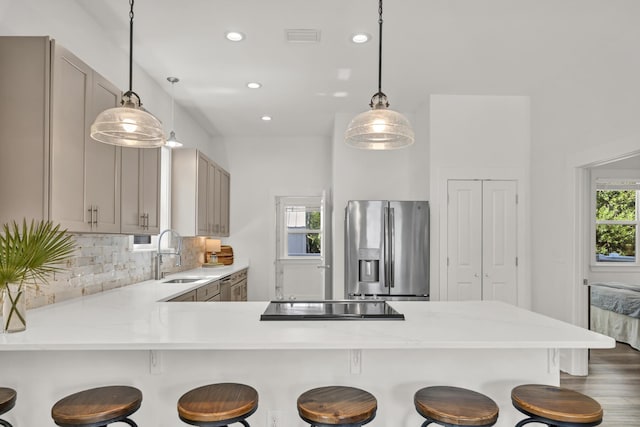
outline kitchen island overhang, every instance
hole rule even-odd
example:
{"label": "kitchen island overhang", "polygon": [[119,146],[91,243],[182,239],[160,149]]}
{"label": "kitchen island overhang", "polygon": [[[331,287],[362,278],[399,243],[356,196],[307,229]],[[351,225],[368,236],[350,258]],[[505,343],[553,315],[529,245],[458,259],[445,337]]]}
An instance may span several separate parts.
{"label": "kitchen island overhang", "polygon": [[423,386],[439,384],[468,387],[489,395],[500,405],[501,414],[497,426],[513,426],[521,416],[511,407],[509,395],[512,386],[535,382],[555,385],[559,384],[559,349],[610,348],[615,344],[612,339],[526,310],[496,302],[388,302],[406,318],[402,322],[362,321],[335,322],[322,321],[259,322],[268,302],[183,303],[157,302],[176,290],[150,282],[29,311],[27,332],[3,335],[0,339],[1,374],[5,385],[17,389],[20,397],[12,415],[18,425],[48,425],[50,405],[68,392],[99,385],[121,383],[133,385],[144,391],[143,405],[134,418],[142,425],[175,426],[178,422],[175,406],[178,397],[190,388],[212,382],[243,382],[253,386],[260,392],[260,404],[250,423],[254,426],[267,426],[267,414],[278,411],[287,426],[303,426],[295,411],[295,402],[298,395],[308,388],[329,384],[353,385],[368,390],[378,398],[380,408],[372,426],[406,425],[411,426],[422,424],[412,404],[413,393]]}

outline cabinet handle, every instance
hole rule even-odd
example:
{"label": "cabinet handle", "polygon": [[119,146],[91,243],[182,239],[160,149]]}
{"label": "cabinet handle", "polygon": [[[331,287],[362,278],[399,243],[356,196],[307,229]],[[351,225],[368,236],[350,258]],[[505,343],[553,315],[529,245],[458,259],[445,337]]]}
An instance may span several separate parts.
{"label": "cabinet handle", "polygon": [[98,208],[97,204],[94,208],[95,215],[95,219],[94,223],[96,226],[97,229],[98,223]]}
{"label": "cabinet handle", "polygon": [[144,222],[145,216],[143,213],[142,215],[140,215],[139,222],[138,226],[144,229]]}
{"label": "cabinet handle", "polygon": [[93,224],[93,207],[91,204],[87,210],[89,214],[89,218],[88,223],[90,226]]}

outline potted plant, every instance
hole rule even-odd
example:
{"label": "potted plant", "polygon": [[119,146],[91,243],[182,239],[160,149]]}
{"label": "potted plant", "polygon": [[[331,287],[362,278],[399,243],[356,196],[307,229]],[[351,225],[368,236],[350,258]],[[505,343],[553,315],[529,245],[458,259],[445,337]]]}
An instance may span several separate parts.
{"label": "potted plant", "polygon": [[46,283],[51,274],[62,270],[61,264],[71,256],[75,248],[73,237],[64,230],[60,230],[59,224],[55,226],[49,221],[31,221],[29,226],[24,219],[21,226],[15,221],[9,224],[4,224],[0,233],[0,287],[3,297],[3,331],[8,332],[16,332],[26,329],[26,284]]}

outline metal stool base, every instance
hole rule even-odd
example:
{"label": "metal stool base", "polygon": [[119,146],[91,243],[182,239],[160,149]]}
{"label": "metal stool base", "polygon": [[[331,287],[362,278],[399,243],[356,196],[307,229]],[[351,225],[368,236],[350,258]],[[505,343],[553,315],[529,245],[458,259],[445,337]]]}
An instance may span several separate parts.
{"label": "metal stool base", "polygon": [[0,419],[0,425],[4,426],[5,427],[14,427],[10,423],[2,419]]}
{"label": "metal stool base", "polygon": [[137,424],[127,416],[125,417],[120,417],[105,421],[97,423],[83,424],[60,424],[56,422],[56,425],[63,427],[106,427],[111,424],[116,423],[123,423],[127,424],[132,427],[138,427]]}
{"label": "metal stool base", "polygon": [[371,422],[375,417],[375,413],[372,417],[359,423],[341,424],[331,424],[317,423],[305,418],[301,416],[301,419],[310,424],[310,427],[334,427],[338,426],[343,427],[360,427]]}
{"label": "metal stool base", "polygon": [[429,425],[430,424],[434,423],[440,426],[447,427],[489,427],[495,425],[495,423],[486,424],[482,425],[477,425],[469,426],[465,424],[451,424],[440,421],[434,420],[431,419],[422,415],[426,420],[421,426],[421,427],[425,427]]}
{"label": "metal stool base", "polygon": [[233,419],[215,422],[197,422],[185,419],[181,417],[179,418],[186,423],[191,425],[195,425],[201,427],[226,427],[230,424],[239,423],[246,427],[250,427],[249,423],[243,417],[239,419]]}
{"label": "metal stool base", "polygon": [[565,422],[557,421],[536,415],[529,412],[521,408],[514,405],[516,409],[529,417],[517,423],[515,427],[521,427],[527,424],[532,423],[538,423],[545,424],[550,427],[591,427],[600,425],[602,423],[602,419],[595,422],[589,423],[581,423]]}

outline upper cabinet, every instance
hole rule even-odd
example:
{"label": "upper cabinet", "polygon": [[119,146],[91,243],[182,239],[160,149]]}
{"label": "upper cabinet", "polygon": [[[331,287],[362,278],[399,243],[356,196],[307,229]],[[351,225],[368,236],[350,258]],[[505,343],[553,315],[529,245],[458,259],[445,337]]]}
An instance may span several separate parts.
{"label": "upper cabinet", "polygon": [[[158,197],[159,191],[159,150],[153,148],[149,153],[137,154],[136,162],[130,159],[134,156],[127,152],[124,160],[122,147],[95,142],[89,135],[90,126],[99,112],[119,105],[120,91],[77,57],[47,37],[0,37],[0,73],[3,77],[1,82],[0,113],[0,223],[25,219],[49,219],[74,232],[115,233],[131,233],[144,232],[129,227],[131,221],[127,218],[126,224],[121,221],[122,215],[130,215],[132,197],[137,197],[136,217],[144,214],[145,218],[141,223],[146,232],[157,232],[159,221]],[[123,170],[123,165],[136,164],[137,170]],[[135,186],[135,196],[126,191]]]}
{"label": "upper cabinet", "polygon": [[161,157],[159,148],[154,149],[148,148],[143,149],[122,147],[122,161],[121,212],[121,229],[123,233],[140,234],[157,234],[161,231],[159,221],[160,215],[160,165]]}
{"label": "upper cabinet", "polygon": [[50,145],[51,149],[51,192],[50,219],[73,231],[116,233],[120,232],[120,163],[121,149],[115,146],[99,143],[90,138],[89,129],[96,115],[105,109],[118,106],[120,91],[95,72],[83,62],[61,46],[52,43],[53,66],[52,71],[51,112],[52,124]]}
{"label": "upper cabinet", "polygon": [[51,51],[48,37],[0,37],[0,94],[0,193],[0,223],[4,224],[13,220],[20,221],[24,218],[37,220],[48,219],[49,168],[48,161],[49,156],[50,108],[50,75]]}
{"label": "upper cabinet", "polygon": [[198,150],[192,149],[178,149],[172,151],[172,228],[185,236],[192,236],[196,235],[224,237],[229,235],[229,173],[223,169]]}

